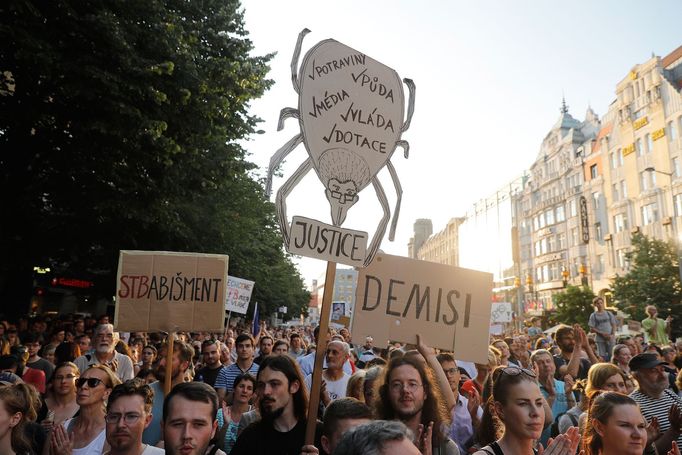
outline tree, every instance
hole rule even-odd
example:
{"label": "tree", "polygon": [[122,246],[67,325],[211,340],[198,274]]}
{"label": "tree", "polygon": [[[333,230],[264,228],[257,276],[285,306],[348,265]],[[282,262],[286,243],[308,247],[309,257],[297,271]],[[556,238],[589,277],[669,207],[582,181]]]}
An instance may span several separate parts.
{"label": "tree", "polygon": [[682,309],[680,305],[681,290],[676,247],[671,243],[645,236],[638,233],[632,236],[632,249],[626,255],[626,259],[631,264],[628,273],[622,276],[617,275],[613,282],[613,295],[619,308],[628,313],[632,318],[640,321],[647,317],[644,310],[647,305],[656,305],[659,311],[659,316],[665,318],[669,315],[673,315],[673,333],[680,333],[682,329]]}
{"label": "tree", "polygon": [[592,302],[595,297],[595,295],[589,287],[568,286],[565,291],[556,295],[555,300],[557,311],[555,318],[556,320],[568,325],[579,324],[586,329],[590,314],[594,311]]}
{"label": "tree", "polygon": [[275,304],[304,308],[308,298],[299,274],[282,248],[273,205],[266,200],[261,184],[251,175],[255,166],[247,160],[247,151],[238,143],[253,133],[259,119],[248,114],[249,101],[262,95],[273,83],[266,76],[271,55],[254,56],[238,0],[120,0],[109,2],[58,0],[49,2],[11,1],[0,5],[3,22],[0,32],[0,177],[0,202],[4,210],[0,222],[0,299],[25,300],[32,266],[48,264],[55,269],[101,276],[101,295],[111,297],[119,249],[135,249],[229,253],[231,274],[256,281],[255,298],[262,300],[265,315]]}

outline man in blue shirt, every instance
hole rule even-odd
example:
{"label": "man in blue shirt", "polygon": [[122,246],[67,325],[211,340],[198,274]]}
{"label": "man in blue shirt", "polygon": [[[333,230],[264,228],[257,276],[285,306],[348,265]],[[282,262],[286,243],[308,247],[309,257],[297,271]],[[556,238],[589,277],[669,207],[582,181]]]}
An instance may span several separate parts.
{"label": "man in blue shirt", "polygon": [[259,370],[259,365],[254,362],[254,355],[255,343],[253,337],[247,333],[241,333],[235,341],[237,353],[237,361],[221,370],[215,382],[215,388],[221,401],[225,399],[226,395],[233,390],[234,381],[236,377],[242,374],[248,373],[256,377]]}

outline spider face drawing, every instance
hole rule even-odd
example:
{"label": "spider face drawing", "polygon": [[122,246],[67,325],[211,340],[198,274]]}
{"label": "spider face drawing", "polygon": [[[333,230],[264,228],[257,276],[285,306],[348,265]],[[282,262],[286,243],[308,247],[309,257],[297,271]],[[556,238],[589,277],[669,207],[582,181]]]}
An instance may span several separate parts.
{"label": "spider face drawing", "polygon": [[[358,202],[360,192],[371,183],[383,210],[383,215],[372,238],[364,263],[368,266],[378,250],[391,216],[387,197],[377,177],[378,172],[384,167],[388,169],[396,191],[397,198],[388,240],[394,240],[402,195],[402,189],[395,169],[390,160],[397,147],[401,147],[408,158],[409,144],[400,137],[409,127],[414,110],[415,84],[409,79],[402,80],[394,70],[343,44],[331,39],[321,41],[307,52],[299,69],[298,64],[303,39],[309,30],[305,29],[299,34],[291,64],[293,86],[299,97],[298,109],[284,107],[280,114],[278,130],[282,130],[285,119],[292,117],[299,120],[300,132],[281,147],[271,158],[267,174],[266,192],[270,195],[273,174],[287,155],[303,142],[309,156],[279,190],[276,197],[277,210],[285,245],[289,245],[290,233],[286,211],[286,200],[291,191],[310,170],[314,169],[325,189],[333,225],[339,227],[343,224],[350,208]],[[406,115],[403,81],[410,91]]]}

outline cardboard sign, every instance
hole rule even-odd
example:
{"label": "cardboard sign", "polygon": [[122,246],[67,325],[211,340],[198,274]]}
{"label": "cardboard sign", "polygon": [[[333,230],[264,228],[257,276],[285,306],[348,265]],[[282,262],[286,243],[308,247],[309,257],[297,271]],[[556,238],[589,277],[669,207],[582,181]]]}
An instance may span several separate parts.
{"label": "cardboard sign", "polygon": [[366,232],[350,230],[333,226],[314,220],[302,217],[294,216],[292,222],[290,240],[287,248],[290,253],[348,265],[362,267],[365,260],[368,234]]}
{"label": "cardboard sign", "polygon": [[332,302],[332,308],[331,319],[329,319],[333,322],[338,322],[341,317],[345,316],[345,313],[346,306],[345,302]]}
{"label": "cardboard sign", "polygon": [[253,289],[255,282],[239,278],[228,276],[228,288],[227,299],[225,307],[225,310],[235,312],[245,315],[248,309]]}
{"label": "cardboard sign", "polygon": [[508,323],[512,322],[512,315],[513,315],[511,303],[507,302],[493,302],[491,309],[491,323]]}
{"label": "cardboard sign", "polygon": [[119,259],[116,295],[115,328],[120,331],[223,331],[224,309],[227,293],[228,255],[170,252],[128,251],[121,250]]}
{"label": "cardboard sign", "polygon": [[493,280],[492,274],[435,263],[387,255],[379,253],[370,267],[361,270],[359,276],[352,325],[352,335],[357,341],[371,335],[379,345],[384,345],[390,340],[416,344],[416,333],[421,334],[430,346],[453,352],[457,359],[482,363],[486,363],[491,312],[491,300]]}
{"label": "cardboard sign", "polygon": [[[384,168],[388,168],[397,196],[389,237],[393,241],[400,209],[402,189],[391,160],[396,148],[402,148],[407,159],[409,144],[400,137],[409,127],[414,110],[414,83],[409,79],[402,80],[395,70],[348,46],[332,39],[323,40],[310,49],[297,69],[303,38],[310,31],[305,29],[299,35],[292,61],[292,81],[299,96],[298,109],[286,108],[280,114],[280,124],[288,117],[299,118],[301,132],[283,145],[271,158],[265,192],[269,194],[274,171],[291,151],[303,143],[309,156],[278,192],[276,202],[280,226],[289,252],[361,267],[370,263],[378,250],[385,233],[390,216],[388,200],[377,175]],[[344,262],[340,259],[304,254],[316,249],[312,248],[296,251],[291,249],[293,233],[289,232],[286,201],[288,194],[313,169],[325,189],[325,195],[329,203],[332,223],[337,228],[343,224],[349,211],[359,200],[359,193],[371,184],[384,212],[370,245],[361,261]],[[407,113],[403,83],[407,85],[409,92]],[[295,230],[295,221],[290,230]]]}

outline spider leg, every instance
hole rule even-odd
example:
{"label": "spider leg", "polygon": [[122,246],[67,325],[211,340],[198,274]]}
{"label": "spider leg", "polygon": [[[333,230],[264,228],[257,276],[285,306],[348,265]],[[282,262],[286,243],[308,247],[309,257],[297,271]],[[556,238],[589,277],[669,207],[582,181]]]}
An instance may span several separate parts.
{"label": "spider leg", "polygon": [[288,118],[295,118],[300,120],[299,110],[290,107],[286,107],[281,110],[279,119],[278,124],[277,130],[280,131],[284,128],[284,121]]}
{"label": "spider leg", "polygon": [[303,138],[303,134],[298,134],[291,139],[280,148],[271,158],[269,163],[265,190],[268,197],[270,195],[272,187],[272,180],[274,172],[280,165],[284,158],[302,142]]}
{"label": "spider leg", "polygon": [[290,235],[286,211],[286,199],[293,189],[300,181],[313,167],[311,158],[307,158],[295,172],[282,186],[279,190],[276,197],[276,205],[278,217],[284,240],[284,244],[288,247]]}
{"label": "spider leg", "polygon": [[396,171],[390,160],[386,164],[392,179],[396,191],[397,199],[389,232],[389,241],[394,241],[396,229],[400,211],[402,195],[402,188]]}
{"label": "spider leg", "polygon": [[295,90],[297,94],[300,94],[300,84],[298,80],[298,75],[297,68],[301,50],[303,40],[306,34],[307,34],[311,31],[305,27],[299,34],[294,52],[291,63],[292,81]]}
{"label": "spider leg", "polygon": [[402,81],[407,85],[409,92],[409,96],[407,117],[404,123],[401,128],[401,132],[405,132],[409,128],[414,111],[416,87],[414,83],[411,79],[406,78]]}
{"label": "spider leg", "polygon": [[368,266],[374,258],[379,248],[381,242],[384,236],[390,215],[390,210],[388,200],[381,184],[375,175],[372,179],[372,183],[384,213],[382,218],[372,239],[365,261],[365,266]]}

